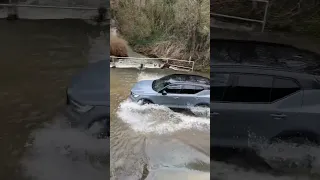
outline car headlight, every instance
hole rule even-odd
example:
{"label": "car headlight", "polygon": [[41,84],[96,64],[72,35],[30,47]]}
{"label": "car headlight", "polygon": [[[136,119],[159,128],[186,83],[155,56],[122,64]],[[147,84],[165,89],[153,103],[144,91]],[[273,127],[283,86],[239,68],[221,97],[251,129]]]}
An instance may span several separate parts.
{"label": "car headlight", "polygon": [[131,92],[132,96],[135,98],[139,97],[139,95],[137,94],[135,94]]}

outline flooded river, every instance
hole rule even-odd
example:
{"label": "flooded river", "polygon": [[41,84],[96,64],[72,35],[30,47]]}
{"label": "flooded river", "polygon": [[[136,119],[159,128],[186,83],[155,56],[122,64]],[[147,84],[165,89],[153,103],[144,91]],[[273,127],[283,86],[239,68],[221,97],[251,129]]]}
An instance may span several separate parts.
{"label": "flooded river", "polygon": [[210,163],[210,128],[209,109],[203,109],[196,112],[197,116],[193,116],[175,112],[163,106],[150,105],[140,106],[127,100],[131,88],[138,80],[155,79],[165,75],[178,72],[172,70],[148,69],[141,71],[134,69],[122,69],[111,69],[111,120],[110,124],[111,130],[111,136],[110,143],[111,151],[110,158],[111,167],[110,172],[113,179],[125,180],[154,179],[209,179]]}
{"label": "flooded river", "polygon": [[1,150],[0,179],[27,179],[27,178],[43,180],[72,179],[106,179],[109,175],[109,149],[107,141],[95,140],[74,129],[70,129],[61,113],[64,108],[66,86],[73,75],[78,71],[87,66],[88,62],[104,59],[108,54],[108,37],[104,31],[108,27],[96,27],[79,20],[64,20],[36,21],[22,20],[11,22],[4,20],[0,20],[0,52],[1,56],[0,67],[0,76],[2,84],[0,88],[0,99],[2,103],[0,110],[2,117],[0,135]]}

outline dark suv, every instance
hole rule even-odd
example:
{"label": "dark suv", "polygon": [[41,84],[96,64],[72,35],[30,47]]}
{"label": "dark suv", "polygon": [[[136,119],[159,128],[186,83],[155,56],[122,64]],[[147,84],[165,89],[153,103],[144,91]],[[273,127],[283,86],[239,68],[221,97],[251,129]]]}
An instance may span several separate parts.
{"label": "dark suv", "polygon": [[269,143],[273,142],[277,140],[294,142],[300,140],[302,143],[301,139],[317,144],[320,142],[320,84],[318,76],[290,70],[283,68],[238,64],[215,64],[211,66],[211,128],[211,145],[218,147],[228,147],[247,148],[252,142]]}
{"label": "dark suv", "polygon": [[68,87],[66,93],[66,100],[67,105],[66,114],[73,126],[81,128],[85,130],[91,134],[100,138],[104,138],[109,137],[110,130],[109,127],[109,110],[110,104],[109,100],[110,90],[110,83],[109,60],[102,60],[91,64],[85,69],[78,74],[73,77],[71,82]]}

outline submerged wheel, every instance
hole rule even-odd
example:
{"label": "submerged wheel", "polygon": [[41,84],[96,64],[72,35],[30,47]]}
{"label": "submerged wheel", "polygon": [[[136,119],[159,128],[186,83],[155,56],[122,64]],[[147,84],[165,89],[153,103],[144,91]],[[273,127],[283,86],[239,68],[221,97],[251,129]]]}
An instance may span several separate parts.
{"label": "submerged wheel", "polygon": [[150,100],[142,99],[141,98],[138,102],[139,106],[140,105],[153,104]]}
{"label": "submerged wheel", "polygon": [[109,120],[107,118],[103,118],[103,119],[98,120],[91,123],[86,131],[89,135],[93,136],[99,139],[102,139],[110,137],[110,133]]}

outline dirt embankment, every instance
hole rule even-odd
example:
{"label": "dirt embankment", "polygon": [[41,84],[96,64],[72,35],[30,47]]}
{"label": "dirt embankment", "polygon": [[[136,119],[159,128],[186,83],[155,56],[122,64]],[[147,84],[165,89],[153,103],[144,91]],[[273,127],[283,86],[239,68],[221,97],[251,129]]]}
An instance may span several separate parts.
{"label": "dirt embankment", "polygon": [[209,0],[197,1],[187,1],[183,0],[171,1],[137,1],[111,0],[111,17],[116,20],[117,24],[116,25],[120,32],[127,41],[133,50],[149,57],[163,57],[186,60],[194,60],[196,64],[196,70],[208,70],[210,53],[210,19],[209,15],[210,11]]}
{"label": "dirt embankment", "polygon": [[110,36],[110,54],[111,56],[122,57],[128,57],[128,49],[127,42],[123,39],[111,33]]}

